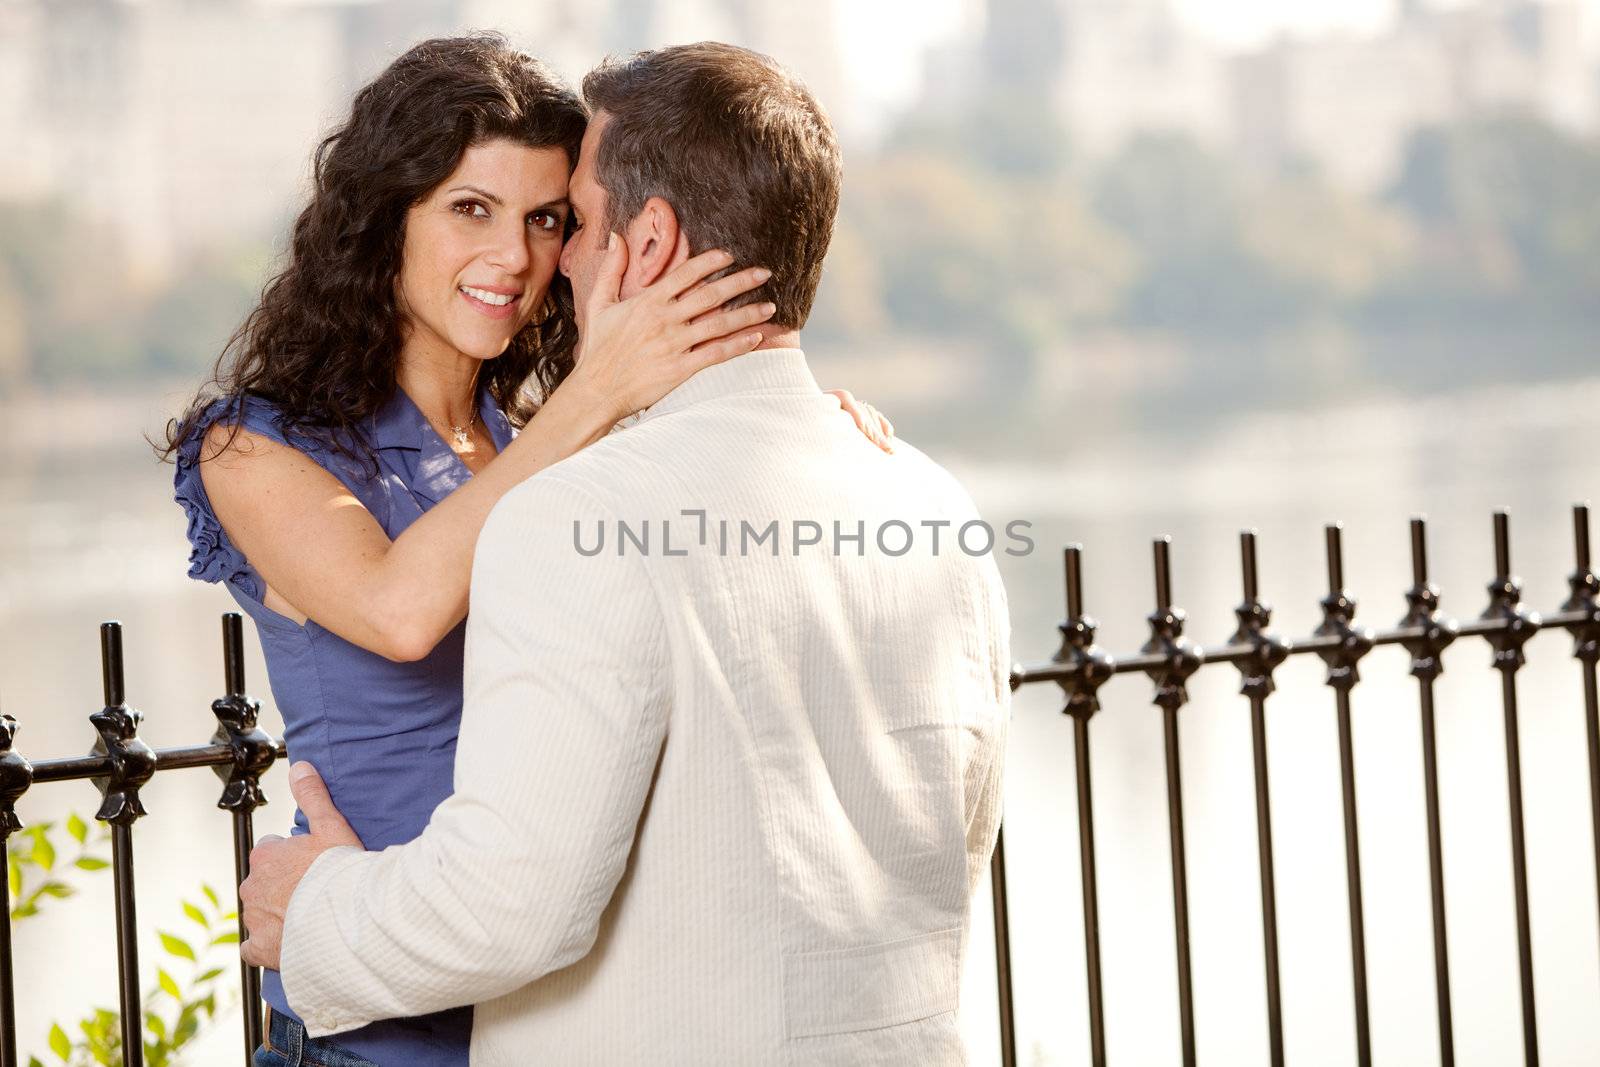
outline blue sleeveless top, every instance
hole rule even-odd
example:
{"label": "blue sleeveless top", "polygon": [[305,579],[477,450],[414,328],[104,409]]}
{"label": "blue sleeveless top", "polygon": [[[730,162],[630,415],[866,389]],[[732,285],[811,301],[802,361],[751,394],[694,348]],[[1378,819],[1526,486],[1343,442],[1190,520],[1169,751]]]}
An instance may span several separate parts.
{"label": "blue sleeveless top", "polygon": [[[399,388],[362,428],[377,464],[377,472],[318,441],[284,430],[278,408],[258,397],[224,397],[213,402],[176,454],[175,499],[187,511],[191,578],[223,583],[255,623],[266,662],[270,690],[283,719],[289,758],[313,762],[325,780],[334,801],[369,851],[409,841],[421,833],[436,806],[453,791],[454,757],[462,707],[464,623],[458,625],[420,662],[396,663],[350,643],[309,619],[303,626],[263,605],[265,582],[223,532],[207,497],[197,465],[205,431],[212,422],[241,422],[248,430],[300,450],[342,482],[393,539],[472,475],[403,390]],[[382,1067],[467,1067],[472,1008],[467,1007],[411,1019],[382,1021],[329,1039]],[[498,452],[514,437],[508,420],[484,388],[479,391],[478,410]],[[274,1009],[291,1017],[278,971],[263,973],[263,996]],[[296,810],[292,834],[307,833],[305,816]]]}

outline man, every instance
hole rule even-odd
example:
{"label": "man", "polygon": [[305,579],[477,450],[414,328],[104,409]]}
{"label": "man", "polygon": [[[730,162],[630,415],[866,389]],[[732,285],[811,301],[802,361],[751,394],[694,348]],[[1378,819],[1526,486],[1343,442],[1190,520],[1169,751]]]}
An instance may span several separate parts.
{"label": "man", "polygon": [[994,560],[958,545],[958,531],[978,521],[970,499],[947,473],[904,442],[885,455],[816,387],[799,346],[836,214],[841,167],[831,125],[807,91],[768,59],[729,45],[701,44],[653,51],[590,73],[583,88],[595,112],[570,189],[579,226],[561,261],[584,307],[613,229],[627,245],[623,298],[710,246],[774,270],[765,296],[777,306],[758,350],[701,371],[612,435],[509,492],[487,520],[475,554],[455,790],[414,842],[364,853],[307,764],[290,770],[311,834],[258,847],[245,889],[246,959],[281,969],[287,997],[313,1036],[474,1002],[473,1064],[951,1064],[964,1060],[955,1014],[971,894],[994,846],[1008,710],[1008,619]]}

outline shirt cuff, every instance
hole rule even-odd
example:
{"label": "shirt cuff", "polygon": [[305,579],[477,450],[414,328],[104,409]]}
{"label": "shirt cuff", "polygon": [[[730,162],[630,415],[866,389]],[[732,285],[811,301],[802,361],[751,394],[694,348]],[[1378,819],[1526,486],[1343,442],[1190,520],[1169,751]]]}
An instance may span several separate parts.
{"label": "shirt cuff", "polygon": [[343,870],[369,861],[375,855],[351,844],[330,848],[315,859],[294,891],[286,908],[280,948],[280,974],[288,1006],[299,1016],[310,1037],[322,1037],[355,1029],[374,1021],[325,1007],[341,988],[340,976],[330,965],[337,934],[332,909],[318,907],[329,883]]}

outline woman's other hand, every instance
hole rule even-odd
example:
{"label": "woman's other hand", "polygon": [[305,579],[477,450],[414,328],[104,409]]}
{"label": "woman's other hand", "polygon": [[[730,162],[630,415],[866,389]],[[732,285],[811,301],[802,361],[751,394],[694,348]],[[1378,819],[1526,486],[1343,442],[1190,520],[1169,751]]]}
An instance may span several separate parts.
{"label": "woman's other hand", "polygon": [[847,390],[827,390],[826,393],[835,397],[845,411],[851,415],[861,432],[886,452],[893,453],[894,428],[891,422],[872,405],[858,400]]}
{"label": "woman's other hand", "polygon": [[572,377],[580,380],[619,420],[652,404],[701,369],[756,349],[763,335],[754,328],[771,318],[776,306],[768,301],[720,311],[725,302],[762,285],[771,272],[755,266],[701,285],[706,277],[732,264],[733,256],[714,249],[689,259],[626,301],[618,298],[627,263],[627,244],[613,233],[585,314]]}

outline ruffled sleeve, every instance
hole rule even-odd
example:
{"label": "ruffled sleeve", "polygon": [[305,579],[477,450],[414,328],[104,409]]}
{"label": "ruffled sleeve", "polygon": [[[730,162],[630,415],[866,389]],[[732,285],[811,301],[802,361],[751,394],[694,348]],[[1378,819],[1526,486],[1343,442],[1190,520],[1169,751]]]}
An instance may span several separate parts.
{"label": "ruffled sleeve", "polygon": [[208,582],[226,582],[259,603],[266,591],[260,576],[228,538],[213,510],[202,481],[199,465],[205,434],[212,424],[242,422],[245,428],[279,441],[283,440],[275,409],[267,402],[254,397],[222,397],[210,403],[177,449],[174,481],[175,499],[187,514],[187,536],[191,545],[189,577]]}

